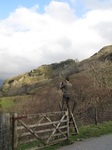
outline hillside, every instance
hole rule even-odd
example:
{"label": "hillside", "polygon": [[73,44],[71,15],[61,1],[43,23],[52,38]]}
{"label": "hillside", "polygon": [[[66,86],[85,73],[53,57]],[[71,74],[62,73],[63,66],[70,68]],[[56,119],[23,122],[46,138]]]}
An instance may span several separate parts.
{"label": "hillside", "polygon": [[98,67],[98,66],[101,67],[102,67],[103,64],[105,68],[105,64],[110,65],[110,64],[112,61],[112,44],[111,46],[107,46],[103,47],[100,51],[99,49],[99,52],[94,54],[94,55],[89,58],[85,60],[81,61],[79,66],[80,70],[87,70]]}
{"label": "hillside", "polygon": [[14,77],[5,81],[1,91],[0,106],[0,111],[11,112],[18,112],[24,114],[28,113],[43,112],[56,111],[60,109],[60,105],[62,96],[62,92],[59,88],[60,82],[64,81],[64,78],[69,75],[70,77],[70,82],[72,82],[73,86],[71,102],[71,107],[76,100],[76,107],[75,111],[81,113],[85,111],[93,111],[91,110],[97,107],[98,109],[105,110],[112,109],[112,53],[112,46],[107,46],[103,48],[96,54],[87,59],[80,62],[76,62],[73,60],[68,60],[48,65],[43,65],[38,68],[33,70],[28,73]]}
{"label": "hillside", "polygon": [[29,72],[25,74],[17,76],[16,77],[5,80],[5,81],[2,88],[2,95],[5,96],[20,95],[26,93],[28,93],[33,89],[40,87],[49,83],[54,80],[54,78],[63,76],[70,75],[77,72],[77,65],[74,60],[68,59],[70,60],[63,61],[59,63],[54,63],[50,65],[43,65],[36,69],[32,70]]}
{"label": "hillside", "polygon": [[89,58],[85,60],[82,61],[79,66],[79,70],[85,72],[86,72],[87,76],[91,78],[92,79],[94,79],[95,84],[99,85],[97,86],[109,87],[107,88],[112,89],[112,44],[111,46],[107,46],[103,47],[100,51]]}
{"label": "hillside", "polygon": [[[54,80],[55,78],[59,77],[60,79],[66,76],[78,73],[83,73],[88,72],[88,75],[92,74],[90,75],[97,74],[99,71],[100,73],[99,77],[100,79],[102,75],[108,78],[108,83],[106,83],[110,88],[112,85],[109,81],[112,81],[111,77],[111,73],[112,65],[111,66],[112,58],[112,46],[105,46],[107,47],[103,47],[100,51],[89,58],[80,62],[75,62],[75,61],[70,59],[59,63],[55,63],[48,65],[43,65],[38,68],[31,71],[22,75],[17,76],[13,78],[7,79],[4,83],[2,89],[2,95],[5,96],[19,95],[24,94],[28,94],[31,90],[42,86],[48,84]],[[106,80],[105,82],[107,82]],[[104,73],[101,73],[102,72]]]}

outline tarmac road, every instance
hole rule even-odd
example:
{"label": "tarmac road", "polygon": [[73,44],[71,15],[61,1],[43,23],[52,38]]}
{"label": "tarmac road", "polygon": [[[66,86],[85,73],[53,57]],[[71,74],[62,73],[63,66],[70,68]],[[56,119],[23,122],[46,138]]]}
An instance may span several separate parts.
{"label": "tarmac road", "polygon": [[108,134],[110,135],[106,135],[99,137],[95,138],[91,138],[80,142],[76,142],[68,146],[63,147],[58,150],[112,150],[112,134]]}

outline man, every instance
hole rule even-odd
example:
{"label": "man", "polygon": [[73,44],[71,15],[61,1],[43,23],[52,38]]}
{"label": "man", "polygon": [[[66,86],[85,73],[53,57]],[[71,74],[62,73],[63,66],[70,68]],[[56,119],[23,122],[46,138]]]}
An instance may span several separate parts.
{"label": "man", "polygon": [[70,99],[70,96],[72,85],[69,81],[69,77],[68,76],[65,80],[65,82],[60,83],[60,88],[63,92],[62,105],[62,110],[63,112],[64,102],[65,100],[66,102],[66,104],[69,111],[70,113],[70,111],[68,103]]}

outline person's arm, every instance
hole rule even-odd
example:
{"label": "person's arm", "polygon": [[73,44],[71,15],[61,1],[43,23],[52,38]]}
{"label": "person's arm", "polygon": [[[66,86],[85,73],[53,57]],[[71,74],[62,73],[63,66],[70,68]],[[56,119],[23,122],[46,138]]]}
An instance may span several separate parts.
{"label": "person's arm", "polygon": [[65,84],[63,83],[64,82],[60,83],[60,89],[61,89],[65,88]]}

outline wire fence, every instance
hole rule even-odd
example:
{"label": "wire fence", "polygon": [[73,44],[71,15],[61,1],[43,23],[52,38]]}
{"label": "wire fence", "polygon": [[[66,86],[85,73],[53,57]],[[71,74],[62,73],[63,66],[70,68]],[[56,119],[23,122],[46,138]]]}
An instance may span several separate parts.
{"label": "wire fence", "polygon": [[92,110],[83,111],[79,111],[74,113],[75,118],[77,123],[77,126],[80,127],[85,125],[89,125],[93,124],[97,125],[98,123],[101,124],[104,122],[112,121],[112,107],[111,107],[107,109],[92,108],[90,109]]}

